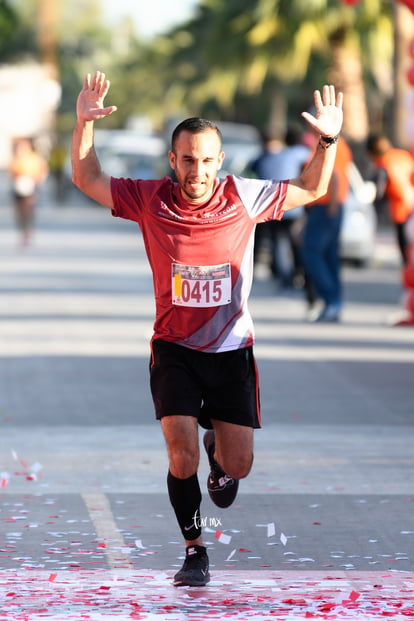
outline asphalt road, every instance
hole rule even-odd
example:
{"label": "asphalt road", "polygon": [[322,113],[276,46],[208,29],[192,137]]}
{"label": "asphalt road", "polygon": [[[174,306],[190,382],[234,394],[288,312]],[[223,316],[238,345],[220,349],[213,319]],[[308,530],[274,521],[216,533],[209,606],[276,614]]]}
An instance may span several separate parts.
{"label": "asphalt road", "polygon": [[[184,550],[166,492],[167,459],[159,425],[154,419],[148,384],[149,343],[153,316],[151,278],[138,229],[134,224],[113,219],[109,212],[72,193],[64,206],[54,206],[47,195],[37,213],[36,234],[29,248],[20,249],[7,196],[0,200],[0,584],[7,587],[9,575],[79,572],[105,571],[158,573],[169,579],[181,564]],[[230,570],[243,577],[290,571],[298,580],[319,571],[358,576],[362,574],[411,577],[414,567],[414,460],[413,437],[414,411],[414,328],[392,325],[400,311],[401,287],[397,253],[390,233],[381,232],[373,265],[363,269],[343,267],[346,304],[342,322],[336,325],[308,323],[302,291],[281,292],[264,276],[255,280],[250,306],[256,323],[256,355],[260,373],[263,429],[256,432],[256,455],[252,474],[241,483],[237,503],[226,511],[216,509],[204,494],[202,508],[213,576]],[[199,473],[203,487],[207,476],[207,460],[203,454]],[[62,618],[75,618],[61,610]]]}

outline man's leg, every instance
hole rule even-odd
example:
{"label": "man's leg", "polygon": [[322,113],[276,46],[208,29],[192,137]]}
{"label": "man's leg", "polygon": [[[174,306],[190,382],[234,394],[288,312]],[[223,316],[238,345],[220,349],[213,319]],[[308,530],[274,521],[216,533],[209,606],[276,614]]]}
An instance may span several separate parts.
{"label": "man's leg", "polygon": [[253,461],[253,428],[216,420],[212,420],[214,431],[207,431],[204,436],[204,445],[210,462],[210,472],[207,482],[207,488],[211,499],[218,507],[225,508],[231,505],[236,497],[239,485],[238,480],[247,476],[250,471]]}
{"label": "man's leg", "polygon": [[176,415],[163,417],[161,422],[164,436],[166,442],[169,460],[168,487],[170,500],[176,514],[179,525],[187,545],[201,545],[201,529],[197,524],[197,517],[200,517],[199,511],[201,500],[201,494],[197,474],[199,458],[198,423],[194,417]]}
{"label": "man's leg", "polygon": [[170,500],[175,512],[182,533],[186,543],[186,557],[182,568],[174,575],[174,586],[203,586],[210,581],[208,556],[202,543],[200,514],[201,494],[197,474],[199,460],[198,423],[195,417],[174,415],[162,418],[162,427],[167,446],[169,458],[169,469],[167,482]]}

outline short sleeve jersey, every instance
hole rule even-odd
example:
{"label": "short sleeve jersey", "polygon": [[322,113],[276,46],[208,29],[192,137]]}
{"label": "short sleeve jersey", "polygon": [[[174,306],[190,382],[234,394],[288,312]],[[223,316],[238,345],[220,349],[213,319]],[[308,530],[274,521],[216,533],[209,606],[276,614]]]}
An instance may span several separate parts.
{"label": "short sleeve jersey", "polygon": [[247,305],[253,279],[253,250],[255,225],[259,222],[282,218],[288,182],[280,182],[243,178],[230,175],[216,183],[212,197],[204,204],[194,206],[183,199],[178,184],[168,177],[156,181],[111,178],[111,187],[114,206],[112,215],[137,222],[140,227],[152,272],[156,310],[153,339],[163,339],[189,348],[207,352],[220,352],[251,346],[254,340],[253,324]]}

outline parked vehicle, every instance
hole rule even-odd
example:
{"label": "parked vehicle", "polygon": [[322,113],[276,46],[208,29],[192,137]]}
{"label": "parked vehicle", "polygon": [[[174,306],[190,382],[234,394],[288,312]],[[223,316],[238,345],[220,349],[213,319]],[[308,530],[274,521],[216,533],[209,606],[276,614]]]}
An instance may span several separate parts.
{"label": "parked vehicle", "polygon": [[227,174],[241,175],[245,174],[249,166],[260,154],[263,148],[260,134],[256,127],[248,124],[225,122],[217,122],[221,132],[223,141],[223,150],[225,154],[225,158],[220,174],[221,178]]}
{"label": "parked vehicle", "polygon": [[350,190],[349,195],[345,203],[340,238],[340,255],[342,260],[349,262],[356,266],[363,266],[370,262],[374,255],[377,229],[377,217],[374,203],[376,188],[373,182],[364,180],[354,162],[350,169]]}
{"label": "parked vehicle", "polygon": [[161,137],[155,134],[132,130],[107,130],[97,129],[95,133],[94,140],[97,153],[102,165],[103,169],[113,176],[118,177],[126,177],[148,179],[153,179],[161,177],[168,173],[168,164],[166,160],[167,145]]}

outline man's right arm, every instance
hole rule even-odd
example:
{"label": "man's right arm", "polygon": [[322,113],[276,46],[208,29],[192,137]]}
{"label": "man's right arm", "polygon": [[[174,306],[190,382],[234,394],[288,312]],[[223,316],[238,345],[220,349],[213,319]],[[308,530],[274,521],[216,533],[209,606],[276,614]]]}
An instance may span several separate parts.
{"label": "man's right arm", "polygon": [[93,137],[93,121],[83,122],[78,120],[74,129],[72,143],[72,181],[80,190],[102,205],[112,208],[113,204],[110,183],[110,177],[102,171],[101,167],[94,148]]}
{"label": "man's right arm", "polygon": [[110,184],[110,177],[102,171],[101,167],[94,148],[94,122],[110,114],[116,110],[115,106],[103,107],[103,101],[109,89],[109,82],[101,72],[96,72],[92,78],[88,74],[85,78],[83,86],[77,101],[77,121],[74,129],[72,143],[72,181],[80,190],[96,201],[109,208],[113,208],[113,203]]}

